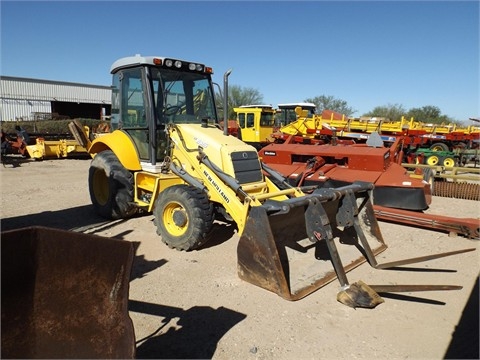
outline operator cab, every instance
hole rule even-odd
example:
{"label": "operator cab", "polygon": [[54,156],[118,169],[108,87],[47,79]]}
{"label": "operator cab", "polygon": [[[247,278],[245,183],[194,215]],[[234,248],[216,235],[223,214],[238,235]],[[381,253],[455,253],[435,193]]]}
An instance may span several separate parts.
{"label": "operator cab", "polygon": [[316,111],[316,105],[312,103],[297,102],[299,103],[292,103],[278,104],[278,108],[276,121],[276,125],[281,127],[289,124],[297,120],[297,115],[295,111],[296,107],[300,107],[304,110],[307,110],[308,114],[307,117],[313,117]]}
{"label": "operator cab", "polygon": [[267,127],[271,129],[274,125],[274,117],[275,111],[271,105],[243,105],[238,108],[237,113],[237,120],[239,124],[240,128],[255,128],[255,118],[254,114],[259,112],[260,116],[259,127]]}
{"label": "operator cab", "polygon": [[163,162],[168,149],[166,128],[168,124],[183,123],[196,123],[201,124],[203,120],[217,123],[217,118],[213,88],[211,79],[212,69],[201,64],[163,57],[145,57],[138,55],[117,60],[111,67],[112,78],[112,101],[111,122],[112,130],[121,130],[130,136],[136,148],[143,168]]}

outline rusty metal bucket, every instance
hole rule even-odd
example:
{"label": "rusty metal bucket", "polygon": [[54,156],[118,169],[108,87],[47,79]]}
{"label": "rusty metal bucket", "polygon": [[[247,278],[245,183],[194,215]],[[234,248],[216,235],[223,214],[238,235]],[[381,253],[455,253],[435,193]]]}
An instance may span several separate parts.
{"label": "rusty metal bucket", "polygon": [[374,186],[370,183],[355,183],[342,188],[332,189],[317,189],[310,195],[276,203],[268,200],[264,205],[251,208],[245,228],[240,238],[237,249],[238,274],[241,279],[271,291],[288,300],[299,300],[338,278],[342,285],[348,284],[345,273],[364,263],[366,259],[361,251],[360,238],[367,241],[375,256],[387,248],[375,217],[369,195]]}
{"label": "rusty metal bucket", "polygon": [[135,336],[132,322],[128,314],[129,279],[133,260],[134,248],[130,242],[73,232],[42,227],[30,227],[22,229],[2,232],[1,245],[1,332],[1,344],[2,358],[135,358]]}

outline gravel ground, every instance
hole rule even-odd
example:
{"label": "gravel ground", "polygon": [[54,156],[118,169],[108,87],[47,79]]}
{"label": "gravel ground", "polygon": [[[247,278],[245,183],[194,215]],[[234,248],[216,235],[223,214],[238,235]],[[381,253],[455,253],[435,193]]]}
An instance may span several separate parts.
{"label": "gravel ground", "polygon": [[[376,259],[381,262],[473,247],[476,251],[408,266],[406,270],[376,270],[365,263],[347,274],[351,283],[360,280],[368,284],[447,284],[464,286],[461,290],[395,294],[381,294],[385,301],[374,309],[352,309],[336,301],[339,285],[336,280],[300,301],[289,302],[272,293],[238,279],[236,251],[238,237],[234,227],[218,223],[213,238],[199,251],[181,252],[169,249],[156,234],[152,214],[122,221],[106,222],[93,213],[88,192],[87,179],[89,159],[64,159],[39,162],[29,161],[0,167],[1,181],[1,221],[2,231],[28,226],[38,225],[84,232],[134,242],[136,250],[129,291],[129,313],[134,325],[138,358],[287,359],[406,359],[479,358],[478,323],[479,241],[433,231],[380,222],[381,231],[389,248]],[[444,215],[473,218],[480,218],[479,201],[434,197],[430,212]]]}

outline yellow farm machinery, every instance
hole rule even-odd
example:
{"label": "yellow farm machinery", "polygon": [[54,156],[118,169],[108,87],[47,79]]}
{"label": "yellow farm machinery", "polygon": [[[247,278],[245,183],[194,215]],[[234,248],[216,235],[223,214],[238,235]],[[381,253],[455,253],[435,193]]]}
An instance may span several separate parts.
{"label": "yellow farm machinery", "polygon": [[82,146],[75,140],[71,139],[51,140],[45,140],[44,138],[38,137],[34,145],[27,145],[26,149],[30,157],[35,160],[40,160],[56,158],[65,158],[69,157],[76,156],[88,155],[86,149]]}

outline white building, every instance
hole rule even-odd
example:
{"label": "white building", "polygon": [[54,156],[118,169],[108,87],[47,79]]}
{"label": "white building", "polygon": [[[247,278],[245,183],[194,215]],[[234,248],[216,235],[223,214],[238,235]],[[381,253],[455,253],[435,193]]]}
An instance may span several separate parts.
{"label": "white building", "polygon": [[111,90],[110,86],[104,86],[46,80],[4,76],[0,76],[0,121],[21,121],[34,120],[52,117],[57,118],[85,118],[100,119],[104,116],[110,115],[111,105]]}

